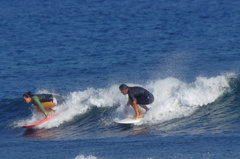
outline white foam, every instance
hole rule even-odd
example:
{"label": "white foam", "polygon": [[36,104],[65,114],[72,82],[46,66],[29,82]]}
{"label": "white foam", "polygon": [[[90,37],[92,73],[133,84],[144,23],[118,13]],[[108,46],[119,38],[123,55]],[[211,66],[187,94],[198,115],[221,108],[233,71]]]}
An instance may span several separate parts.
{"label": "white foam", "polygon": [[79,154],[81,155],[79,155],[74,159],[97,159],[97,157],[91,155],[84,157],[86,156]]}
{"label": "white foam", "polygon": [[[215,77],[210,78],[202,77],[198,77],[195,82],[189,83],[183,82],[175,78],[158,79],[158,80],[148,82],[146,85],[132,84],[127,84],[130,86],[141,86],[147,89],[152,92],[155,98],[154,104],[150,104],[151,108],[145,116],[143,122],[146,123],[156,123],[191,115],[194,111],[200,107],[208,104],[213,102],[227,91],[229,87],[228,80],[228,75],[220,75]],[[112,85],[111,87],[102,89],[97,89],[91,88],[81,91],[72,92],[66,97],[65,102],[55,107],[55,109],[59,114],[59,115],[46,123],[39,126],[39,128],[48,128],[57,127],[66,122],[73,120],[74,117],[83,114],[87,112],[87,110],[94,106],[101,107],[112,107],[118,105],[119,106],[114,115],[116,119],[117,118],[124,116],[124,111],[126,108],[129,113],[127,116],[129,117],[134,115],[134,110],[130,107],[126,107],[128,97],[121,94],[119,90],[119,85]],[[37,113],[33,113],[31,119],[19,121],[18,120],[17,125],[21,125],[33,123],[33,121],[38,120]]]}
{"label": "white foam", "polygon": [[118,89],[118,85],[114,85],[109,88],[103,89],[96,89],[90,88],[84,91],[73,92],[68,95],[66,100],[64,103],[59,105],[55,108],[59,115],[45,124],[41,125],[40,128],[45,127],[43,128],[48,128],[57,127],[63,123],[66,122],[70,121],[76,116],[86,113],[88,109],[89,109],[94,106],[101,107],[111,107],[116,104],[121,102],[123,97],[120,95],[120,91]]}
{"label": "white foam", "polygon": [[17,121],[13,122],[11,126],[16,127],[22,127],[23,125],[27,125],[35,123],[43,119],[44,119],[44,115],[39,115],[39,113],[38,113],[34,111],[33,111],[32,115],[26,119],[24,119]]}
{"label": "white foam", "polygon": [[154,123],[161,122],[173,119],[191,115],[194,111],[200,107],[208,104],[213,102],[227,91],[229,87],[228,80],[228,76],[222,75],[210,78],[202,77],[198,77],[195,82],[189,83],[185,83],[174,78],[169,78],[152,82],[145,86],[152,91],[155,97],[155,101],[152,105],[151,110],[146,114],[145,118],[144,118],[146,122]]}

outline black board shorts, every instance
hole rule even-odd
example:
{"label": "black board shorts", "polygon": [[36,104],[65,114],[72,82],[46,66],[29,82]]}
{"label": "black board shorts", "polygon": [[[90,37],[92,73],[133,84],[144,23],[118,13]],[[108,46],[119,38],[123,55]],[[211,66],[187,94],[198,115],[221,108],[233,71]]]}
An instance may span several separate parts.
{"label": "black board shorts", "polygon": [[146,105],[150,104],[154,102],[154,96],[153,95],[149,93],[147,97],[146,96],[143,98],[138,98],[137,100],[137,104],[142,105]]}

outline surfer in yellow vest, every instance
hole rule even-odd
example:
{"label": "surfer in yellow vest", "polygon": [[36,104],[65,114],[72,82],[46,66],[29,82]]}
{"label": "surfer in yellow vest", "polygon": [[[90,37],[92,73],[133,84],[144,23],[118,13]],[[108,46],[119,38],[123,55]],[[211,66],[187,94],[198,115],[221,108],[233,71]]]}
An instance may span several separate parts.
{"label": "surfer in yellow vest", "polygon": [[32,103],[35,107],[35,108],[38,112],[42,112],[45,116],[46,118],[48,117],[48,113],[49,111],[53,111],[55,110],[51,109],[57,105],[57,99],[51,94],[32,94],[31,92],[27,92],[23,94],[23,97],[24,99],[27,104]]}
{"label": "surfer in yellow vest", "polygon": [[144,115],[139,107],[140,106],[146,110],[147,112],[149,109],[146,105],[153,103],[154,99],[154,96],[147,90],[141,87],[129,87],[125,84],[121,84],[119,87],[121,93],[125,95],[128,94],[128,101],[127,105],[131,105],[133,108],[136,114],[133,118],[134,119],[140,118],[144,117]]}

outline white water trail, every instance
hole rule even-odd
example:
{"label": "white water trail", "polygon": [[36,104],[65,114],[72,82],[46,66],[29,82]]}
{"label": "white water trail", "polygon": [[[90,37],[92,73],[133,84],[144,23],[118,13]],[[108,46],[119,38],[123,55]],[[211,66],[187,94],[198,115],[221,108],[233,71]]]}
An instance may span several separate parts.
{"label": "white water trail", "polygon": [[56,110],[59,114],[60,115],[51,120],[47,123],[40,126],[41,129],[41,127],[48,128],[57,127],[65,122],[71,121],[73,118],[77,116],[85,113],[91,108],[94,106],[101,107],[111,107],[116,104],[122,101],[122,96],[121,96],[117,85],[114,85],[109,88],[103,89],[96,89],[90,88],[84,91],[73,92],[68,95],[67,98],[64,103],[61,104],[56,107]]}
{"label": "white water trail", "polygon": [[155,97],[155,102],[151,105],[152,107],[146,115],[144,119],[145,122],[155,123],[167,121],[173,119],[191,115],[195,111],[200,107],[209,104],[213,102],[221,96],[227,91],[229,90],[228,75],[222,75],[210,78],[202,77],[198,77],[195,82],[189,83],[185,83],[177,79],[173,78],[169,78],[152,82],[145,86],[152,91]]}
{"label": "white water trail", "polygon": [[[195,111],[200,107],[208,104],[213,102],[221,96],[229,89],[228,78],[233,75],[221,75],[209,78],[205,77],[198,77],[194,82],[190,83],[183,82],[175,78],[157,79],[159,80],[149,81],[146,85],[132,84],[126,84],[132,86],[141,86],[147,89],[152,92],[155,98],[154,102],[150,105],[151,109],[145,115],[143,122],[152,124],[167,121],[173,119],[191,115]],[[129,112],[127,116],[133,116],[134,112],[132,108],[126,106],[127,101],[128,97],[121,94],[119,90],[119,85],[113,85],[109,88],[99,89],[89,88],[83,91],[72,92],[68,95],[66,97],[64,102],[55,107],[55,110],[60,114],[58,116],[47,122],[37,127],[40,128],[50,128],[57,127],[66,122],[68,122],[74,119],[74,117],[81,115],[85,113],[94,106],[99,107],[111,107],[119,105],[116,111],[113,115],[113,120],[121,118],[126,117],[124,112],[127,107],[128,112]],[[25,124],[30,124],[34,121],[39,121],[39,113],[34,113],[30,119],[18,121],[16,125],[21,126]],[[52,93],[50,92],[42,91],[41,93]],[[112,123],[114,121],[108,121]]]}
{"label": "white water trail", "polygon": [[75,159],[97,159],[97,157],[91,155],[87,156],[81,155],[82,154],[78,155]]}

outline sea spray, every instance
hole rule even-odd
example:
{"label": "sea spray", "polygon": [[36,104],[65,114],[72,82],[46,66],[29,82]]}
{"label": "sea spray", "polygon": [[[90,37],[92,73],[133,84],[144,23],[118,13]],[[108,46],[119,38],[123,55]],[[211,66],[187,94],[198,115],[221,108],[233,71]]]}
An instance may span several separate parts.
{"label": "sea spray", "polygon": [[[153,80],[155,81],[149,81],[144,85],[130,83],[126,85],[133,86],[141,86],[147,89],[152,92],[155,98],[154,103],[150,104],[151,109],[145,116],[143,122],[153,124],[173,119],[191,115],[192,113],[200,107],[208,104],[213,102],[227,91],[229,87],[228,80],[229,75],[221,75],[209,78],[203,77],[198,77],[194,82],[188,83],[179,80],[171,77],[163,79]],[[69,93],[66,97],[62,103],[55,107],[55,110],[60,114],[58,116],[46,123],[39,126],[39,128],[50,128],[57,127],[66,122],[68,122],[74,119],[74,117],[85,114],[88,110],[94,107],[102,108],[103,107],[112,107],[116,106],[118,107],[115,112],[112,113],[113,119],[116,118],[133,116],[134,114],[132,107],[128,107],[126,106],[128,99],[127,94],[126,96],[122,95],[118,88],[118,85],[113,85],[108,88],[103,88],[99,89],[89,88],[83,91],[78,91]],[[29,123],[36,119],[36,112],[34,111],[33,115],[31,119],[17,122],[18,127],[24,123]],[[127,109],[128,115],[124,115]]]}
{"label": "sea spray", "polygon": [[97,107],[111,107],[116,104],[121,103],[123,100],[124,102],[123,98],[118,90],[118,85],[114,85],[109,88],[104,89],[100,89],[88,88],[87,90],[83,91],[73,92],[68,95],[67,98],[64,103],[61,104],[56,107],[56,111],[59,112],[60,115],[55,118],[47,123],[46,125],[43,125],[43,127],[48,128],[57,127],[63,123],[66,122],[70,121],[75,117],[79,115],[81,115],[85,113],[91,108],[94,106]]}
{"label": "sea spray", "polygon": [[146,114],[145,118],[144,118],[146,122],[155,123],[161,122],[190,115],[197,109],[202,106],[206,105],[213,102],[227,91],[229,87],[228,80],[228,75],[220,75],[220,76],[208,78],[204,77],[198,77],[195,82],[190,83],[186,83],[179,80],[175,78],[168,78],[161,80],[157,80],[150,83],[145,87],[153,91],[154,96],[155,94],[155,101],[152,105],[151,110]]}
{"label": "sea spray", "polygon": [[91,155],[89,156],[79,155],[74,159],[97,159],[97,157]]}

